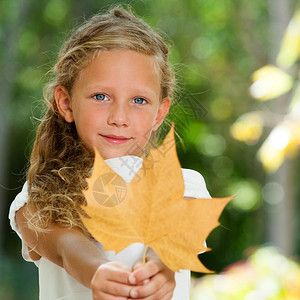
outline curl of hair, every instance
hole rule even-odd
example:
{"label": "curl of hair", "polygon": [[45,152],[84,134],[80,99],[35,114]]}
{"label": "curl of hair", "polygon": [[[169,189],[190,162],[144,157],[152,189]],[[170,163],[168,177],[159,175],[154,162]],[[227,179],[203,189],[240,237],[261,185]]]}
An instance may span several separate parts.
{"label": "curl of hair", "polygon": [[121,49],[135,51],[154,56],[161,79],[161,98],[172,97],[175,85],[175,77],[174,72],[168,61],[169,49],[161,37],[150,27],[130,11],[118,6],[107,13],[94,16],[82,26],[74,32],[64,45],[59,53],[57,63],[52,69],[53,79],[45,88],[44,97],[47,103],[47,110],[37,130],[36,137],[30,159],[30,166],[27,174],[29,199],[27,204],[25,213],[28,220],[29,227],[37,231],[45,230],[52,222],[69,227],[78,227],[88,234],[81,221],[79,214],[80,206],[85,204],[85,200],[81,191],[87,188],[85,178],[89,177],[95,155],[79,140],[74,122],[68,124],[60,114],[56,105],[54,94],[57,87],[61,86],[65,87],[70,95],[75,81],[81,71],[102,51]]}

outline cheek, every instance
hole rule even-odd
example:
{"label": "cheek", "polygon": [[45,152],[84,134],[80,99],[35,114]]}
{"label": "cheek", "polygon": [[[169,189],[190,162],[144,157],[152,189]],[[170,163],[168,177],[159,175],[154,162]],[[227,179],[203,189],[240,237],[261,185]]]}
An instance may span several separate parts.
{"label": "cheek", "polygon": [[97,130],[97,123],[93,115],[94,114],[90,114],[80,113],[76,119],[75,117],[75,123],[78,135],[85,144],[89,146],[92,141],[93,136]]}
{"label": "cheek", "polygon": [[148,143],[150,138],[153,131],[153,127],[155,123],[155,117],[152,115],[146,114],[148,115],[143,116],[143,118],[139,118],[138,123],[137,121],[134,125],[136,134],[137,137],[138,135],[138,143],[141,148],[144,148]]}
{"label": "cheek", "polygon": [[85,131],[89,130],[93,130],[93,128],[96,128],[100,120],[102,120],[100,113],[95,109],[92,109],[88,108],[86,109],[82,109],[79,111],[77,113],[75,117],[75,124],[83,130],[86,129]]}
{"label": "cheek", "polygon": [[146,136],[150,136],[152,132],[154,124],[156,123],[155,118],[156,114],[150,113],[152,114],[147,113],[149,114],[144,114],[139,116],[139,118],[136,118],[135,125],[134,125],[138,133]]}

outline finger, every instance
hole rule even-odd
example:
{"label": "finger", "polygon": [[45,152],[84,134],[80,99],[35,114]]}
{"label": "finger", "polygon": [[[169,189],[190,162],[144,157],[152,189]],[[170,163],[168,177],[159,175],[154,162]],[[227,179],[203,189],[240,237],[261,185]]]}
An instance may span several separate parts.
{"label": "finger", "polygon": [[100,293],[94,294],[93,292],[93,300],[126,300],[129,298],[125,297],[111,295],[104,293]]}
{"label": "finger", "polygon": [[168,292],[166,292],[168,293],[164,295],[161,299],[162,300],[171,300],[173,295],[174,290]]}
{"label": "finger", "polygon": [[142,298],[126,298],[129,300],[155,300],[159,299],[160,300],[172,300],[173,292],[169,292],[169,293],[163,296],[160,296],[155,294],[145,298],[144,297]]}
{"label": "finger", "polygon": [[163,286],[160,290],[157,291],[153,294],[148,296],[142,297],[144,296],[140,296],[137,298],[128,298],[128,300],[133,300],[131,299],[138,300],[157,300],[155,299],[164,300],[171,300],[172,298],[174,289],[170,290],[171,289],[167,289]]}
{"label": "finger", "polygon": [[107,282],[103,283],[102,291],[107,294],[117,296],[128,297],[132,288],[132,286],[118,283],[113,281],[105,281]]}
{"label": "finger", "polygon": [[[128,268],[121,268],[117,265],[114,265],[104,264],[100,266],[96,272],[101,272],[106,280],[114,281],[119,283],[128,284],[129,282],[129,277],[131,274],[132,273],[126,269]],[[102,279],[103,279],[102,275],[101,278]],[[97,278],[96,276],[95,280]]]}
{"label": "finger", "polygon": [[161,289],[164,287],[166,291],[168,288],[168,284],[166,284],[166,282],[165,277],[161,274],[159,273],[149,281],[149,283],[142,285],[137,286],[131,289],[130,294],[131,298],[143,298],[148,297],[156,293]]}
{"label": "finger", "polygon": [[110,262],[106,264],[109,265],[110,265],[114,267],[115,268],[123,270],[129,272],[133,271],[132,270],[130,267],[122,263],[118,262]]}
{"label": "finger", "polygon": [[143,267],[143,263],[142,259],[140,260],[138,260],[133,266],[132,270],[134,271],[142,267]]}
{"label": "finger", "polygon": [[[144,265],[142,260],[140,260],[136,262],[133,267],[132,271],[134,271],[138,269],[143,267]],[[137,283],[140,285],[147,284],[150,280],[151,279],[147,279],[143,280],[144,281]],[[133,274],[134,279],[132,280],[136,280]]]}
{"label": "finger", "polygon": [[129,278],[129,282],[132,284],[136,284],[142,282],[147,279],[149,279],[160,271],[160,268],[157,263],[150,261],[151,262],[147,262],[143,267],[137,269],[130,274]]}

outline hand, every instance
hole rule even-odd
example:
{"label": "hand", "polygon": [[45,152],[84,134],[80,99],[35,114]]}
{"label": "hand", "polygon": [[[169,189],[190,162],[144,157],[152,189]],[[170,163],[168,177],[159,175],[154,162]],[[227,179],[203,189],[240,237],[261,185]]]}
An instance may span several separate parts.
{"label": "hand", "polygon": [[132,287],[129,283],[129,276],[131,273],[131,269],[127,266],[121,263],[117,262],[108,262],[99,266],[94,275],[91,281],[91,287],[93,295],[93,300],[127,300],[130,294]]}
{"label": "hand", "polygon": [[141,260],[134,265],[133,270],[129,277],[129,281],[132,285],[136,284],[138,286],[132,288],[130,291],[130,299],[136,299],[153,300],[157,299],[162,300],[171,300],[175,286],[175,273],[165,266],[157,255],[149,256],[148,260],[143,267]]}

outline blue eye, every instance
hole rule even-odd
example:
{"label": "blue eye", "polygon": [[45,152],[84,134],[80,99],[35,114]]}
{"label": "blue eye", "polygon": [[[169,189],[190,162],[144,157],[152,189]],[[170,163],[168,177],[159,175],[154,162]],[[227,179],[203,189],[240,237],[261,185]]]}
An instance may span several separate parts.
{"label": "blue eye", "polygon": [[133,102],[137,104],[144,104],[148,102],[144,99],[140,97],[133,99]]}
{"label": "blue eye", "polygon": [[92,97],[95,99],[101,101],[108,100],[108,98],[103,94],[97,94]]}

